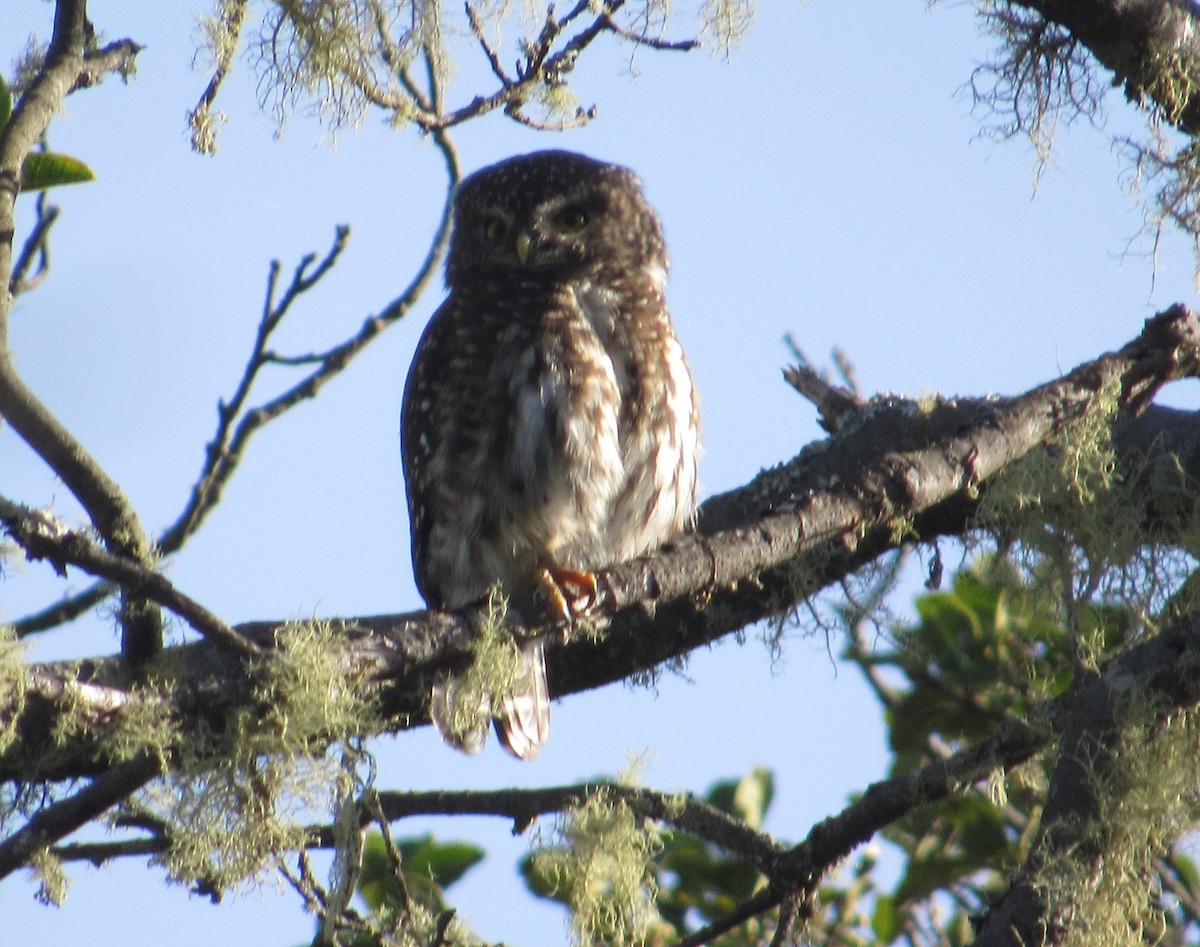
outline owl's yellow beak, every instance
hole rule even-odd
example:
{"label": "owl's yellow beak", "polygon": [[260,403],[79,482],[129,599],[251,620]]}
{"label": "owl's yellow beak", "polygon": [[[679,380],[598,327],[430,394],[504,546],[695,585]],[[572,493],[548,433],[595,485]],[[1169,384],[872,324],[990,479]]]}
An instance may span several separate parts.
{"label": "owl's yellow beak", "polygon": [[516,254],[521,265],[524,266],[527,262],[532,242],[532,238],[527,232],[522,232],[517,235],[515,243]]}

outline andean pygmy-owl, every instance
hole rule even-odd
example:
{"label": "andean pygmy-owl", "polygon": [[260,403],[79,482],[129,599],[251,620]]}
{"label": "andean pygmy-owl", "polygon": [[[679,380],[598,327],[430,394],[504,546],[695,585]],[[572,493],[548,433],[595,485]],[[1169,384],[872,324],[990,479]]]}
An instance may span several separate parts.
{"label": "andean pygmy-owl", "polygon": [[[699,444],[698,400],[688,365],[663,299],[668,261],[660,222],[630,170],[565,151],[543,151],[508,159],[465,178],[456,191],[446,277],[449,294],[423,333],[407,380],[402,413],[402,443],[415,573],[420,592],[432,608],[454,609],[481,601],[496,582],[526,618],[549,582],[568,586],[601,567],[649,553],[688,524],[695,506]],[[469,753],[482,748],[490,715],[505,746],[519,758],[535,757],[548,735],[549,702],[542,645],[525,645],[518,694],[482,708],[482,724],[457,733],[449,726],[454,697],[453,679],[435,686],[430,710],[445,739]]]}

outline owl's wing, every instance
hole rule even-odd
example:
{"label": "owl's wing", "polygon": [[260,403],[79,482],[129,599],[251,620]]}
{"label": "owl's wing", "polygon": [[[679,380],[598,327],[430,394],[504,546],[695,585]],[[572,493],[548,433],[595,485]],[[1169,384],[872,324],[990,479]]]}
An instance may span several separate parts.
{"label": "owl's wing", "polygon": [[460,294],[452,292],[429,322],[420,341],[405,385],[401,429],[401,443],[410,520],[413,566],[418,587],[430,607],[457,608],[481,598],[493,579],[472,566],[478,558],[468,544],[480,525],[477,519],[488,509],[487,490],[491,485],[487,459],[488,438],[508,412],[506,391],[499,390],[487,371],[494,346],[486,345],[487,327]]}

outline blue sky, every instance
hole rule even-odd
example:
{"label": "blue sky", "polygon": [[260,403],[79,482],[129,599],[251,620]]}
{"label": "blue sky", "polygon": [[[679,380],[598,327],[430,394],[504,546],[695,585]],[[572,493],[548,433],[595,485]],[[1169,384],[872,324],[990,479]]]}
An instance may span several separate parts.
{"label": "blue sky", "polygon": [[[669,299],[703,397],[705,494],[732,488],[819,436],[813,409],[781,381],[787,332],[818,362],[840,345],[867,392],[1015,393],[1135,336],[1144,318],[1174,301],[1194,302],[1190,242],[1174,234],[1160,248],[1157,273],[1137,235],[1141,220],[1106,134],[1139,128],[1139,119],[1110,92],[1106,132],[1081,123],[1064,132],[1035,196],[1028,143],[984,141],[963,84],[991,51],[967,5],[814,0],[766,5],[744,44],[729,56],[639,52],[611,43],[584,57],[575,85],[583,104],[598,103],[599,120],[565,136],[533,133],[496,115],[466,126],[456,137],[466,171],[518,152],[561,146],[633,166],[663,218],[673,261]],[[190,154],[183,120],[207,79],[192,69],[192,11],[170,3],[134,15],[118,0],[93,0],[92,18],[109,39],[127,35],[144,44],[137,79],[74,95],[51,131],[51,145],[92,163],[98,182],[53,193],[61,207],[50,282],[16,304],[12,341],[23,375],[127,489],[151,532],[171,522],[185,499],[215,421],[215,404],[237,381],[259,313],[270,259],[289,270],[303,253],[325,250],[338,223],[354,229],[342,264],[302,305],[279,344],[310,352],[341,338],[401,291],[422,258],[443,197],[440,156],[412,130],[393,131],[372,116],[329,146],[315,121],[296,115],[276,141],[272,121],[257,109],[254,78],[241,62],[220,104],[231,115],[215,159]],[[763,763],[777,770],[777,799],[767,828],[792,840],[886,770],[878,708],[853,671],[831,660],[840,643],[795,629],[776,663],[754,635],[692,656],[685,676],[664,675],[654,690],[612,687],[556,704],[550,745],[534,764],[517,764],[494,747],[470,760],[443,748],[429,730],[376,741],[381,788],[467,788],[556,784],[619,771],[646,749],[645,782],[662,789],[697,791]],[[168,567],[173,582],[229,620],[376,614],[420,607],[411,577],[396,429],[403,380],[422,325],[442,296],[438,288],[321,394],[260,434],[209,524]],[[79,866],[65,907],[42,908],[20,875],[0,886],[0,909],[13,942],[172,943],[299,944],[312,934],[294,894],[267,888],[216,907],[162,883],[160,871],[136,861],[99,870]],[[564,941],[562,912],[525,899],[513,866],[529,844],[498,821],[423,821],[397,825],[396,832],[475,838],[491,851],[452,893],[464,917],[484,937],[537,947]],[[68,494],[9,431],[0,429],[0,493],[80,520]],[[112,625],[97,615],[33,643],[32,659],[107,653],[117,647]],[[19,617],[58,592],[42,565],[29,565],[0,587],[0,621]],[[31,30],[48,34],[52,6],[24,1],[0,37],[0,55],[10,62]],[[1194,393],[1167,391],[1169,402],[1195,407]]]}

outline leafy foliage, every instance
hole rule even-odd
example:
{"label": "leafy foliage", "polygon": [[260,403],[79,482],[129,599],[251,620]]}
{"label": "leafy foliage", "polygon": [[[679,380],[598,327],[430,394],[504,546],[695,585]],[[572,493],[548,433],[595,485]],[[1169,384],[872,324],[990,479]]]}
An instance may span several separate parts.
{"label": "leafy foliage", "polygon": [[[915,603],[919,621],[898,634],[894,648],[865,653],[851,646],[846,655],[871,677],[885,706],[894,775],[903,774],[989,736],[1000,721],[1013,716],[1024,718],[1036,703],[1065,692],[1073,676],[1072,635],[1045,584],[1028,581],[1004,559],[985,559],[956,576],[951,590],[923,595]],[[1025,862],[1040,819],[1052,760],[1039,757],[1015,772],[995,772],[987,786],[977,786],[909,814],[882,834],[902,856],[898,881],[875,899],[871,930],[880,943],[890,943],[910,937],[958,945],[974,940],[973,920],[1005,889],[1011,871]],[[1196,932],[1195,863],[1179,850],[1165,853],[1157,863],[1156,890],[1175,893],[1157,898],[1167,926],[1180,935]],[[1079,638],[1088,641],[1097,656],[1111,655],[1128,643],[1136,622],[1128,609],[1102,602],[1084,603],[1074,610]]]}
{"label": "leafy foliage", "polygon": [[[1072,637],[1049,595],[1004,559],[986,559],[956,575],[951,589],[922,595],[916,601],[917,622],[897,632],[893,645],[869,651],[848,647],[846,657],[872,678],[885,709],[894,776],[913,772],[930,761],[988,737],[1005,718],[1027,715],[1037,703],[1065,692],[1073,674]],[[911,813],[882,832],[882,839],[859,852],[837,876],[829,877],[807,909],[806,943],[843,947],[907,943],[970,944],[975,921],[1002,892],[1012,871],[1025,862],[1041,816],[1050,761],[1039,759]],[[623,827],[622,836],[654,838],[637,852],[645,861],[645,875],[633,871],[634,889],[653,894],[652,913],[636,938],[625,928],[597,924],[581,932],[580,942],[589,944],[674,943],[724,918],[768,884],[754,864],[686,831],[669,828],[649,832],[628,809],[602,799],[601,823],[576,820],[547,848],[524,859],[519,867],[532,894],[579,912],[583,888],[607,897],[614,890],[593,873],[596,853],[614,853],[614,819]],[[1183,943],[1200,933],[1200,868],[1177,846],[1154,860],[1152,918],[1168,943]],[[440,844],[428,836],[401,843],[408,894],[434,910],[444,910],[443,890],[483,856],[478,849],[459,843]],[[714,783],[703,796],[708,804],[762,831],[775,791],[772,771],[759,767],[744,776]],[[1082,633],[1101,656],[1125,647],[1135,623],[1124,608],[1097,602],[1077,611]],[[393,911],[398,891],[378,840],[372,841],[365,856],[360,892],[374,912]],[[778,909],[754,917],[711,941],[723,947],[746,947],[768,943],[778,922]]]}

